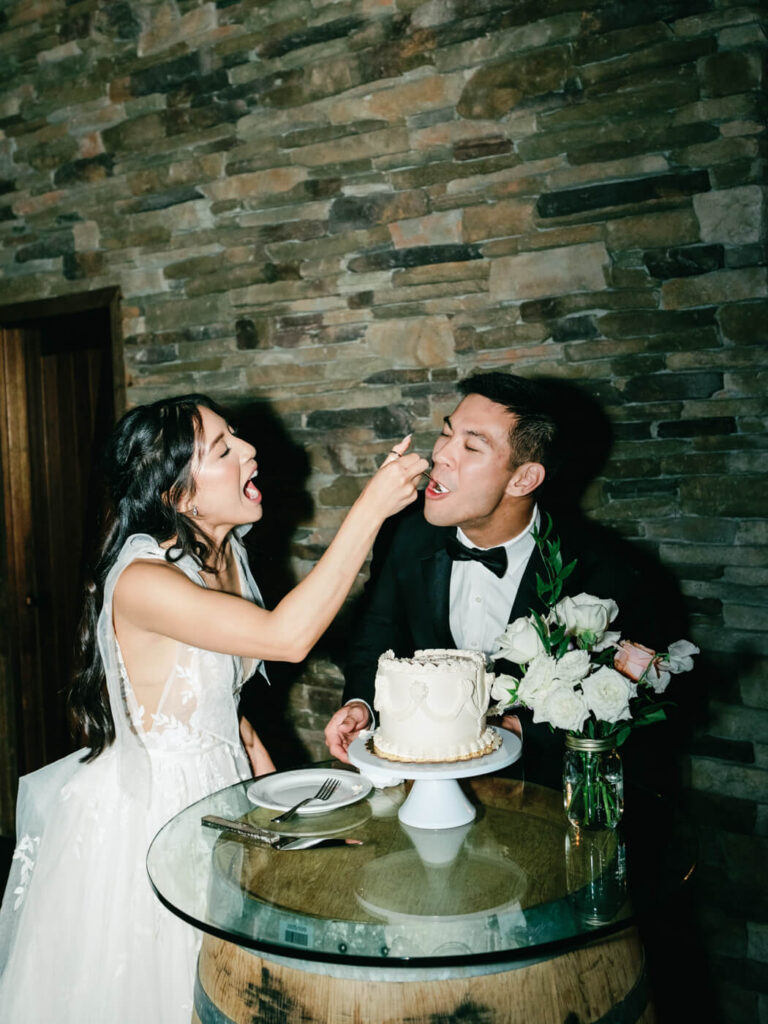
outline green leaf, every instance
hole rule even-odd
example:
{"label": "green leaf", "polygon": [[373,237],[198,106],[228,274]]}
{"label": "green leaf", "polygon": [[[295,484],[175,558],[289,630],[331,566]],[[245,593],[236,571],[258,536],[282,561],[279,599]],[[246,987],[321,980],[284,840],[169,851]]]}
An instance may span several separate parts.
{"label": "green leaf", "polygon": [[548,628],[543,618],[534,610],[532,612],[533,626],[543,645],[546,652],[549,653],[551,640],[550,639]]}
{"label": "green leaf", "polygon": [[663,708],[658,708],[654,709],[649,709],[649,713],[641,713],[635,717],[635,727],[641,727],[650,725],[656,722],[665,720],[667,716]]}
{"label": "green leaf", "polygon": [[564,581],[573,571],[579,559],[573,559],[560,573],[560,579]]}
{"label": "green leaf", "polygon": [[536,577],[537,597],[547,605],[552,608],[561,597],[563,590],[563,582],[572,572],[577,560],[573,560],[567,567],[563,566],[560,537],[555,535],[553,540],[547,540],[552,529],[552,520],[548,513],[544,513],[545,526],[543,530],[532,528],[532,534],[538,549],[547,577],[546,582],[538,573]]}
{"label": "green leaf", "polygon": [[621,746],[627,739],[631,733],[632,729],[631,725],[626,725],[619,730],[616,736],[616,747]]}
{"label": "green leaf", "polygon": [[581,649],[589,649],[596,641],[596,635],[590,631],[585,631],[576,637],[577,646]]}
{"label": "green leaf", "polygon": [[550,634],[551,638],[554,643],[560,643],[565,636],[565,628],[566,630],[565,624],[559,623],[554,629],[550,630]]}
{"label": "green leaf", "polygon": [[615,654],[615,648],[609,647],[602,651],[591,653],[591,660],[593,664],[612,667]]}
{"label": "green leaf", "polygon": [[658,707],[649,708],[647,713],[643,716],[645,721],[649,723],[657,721],[662,721],[666,719],[666,712],[664,708],[656,706]]}

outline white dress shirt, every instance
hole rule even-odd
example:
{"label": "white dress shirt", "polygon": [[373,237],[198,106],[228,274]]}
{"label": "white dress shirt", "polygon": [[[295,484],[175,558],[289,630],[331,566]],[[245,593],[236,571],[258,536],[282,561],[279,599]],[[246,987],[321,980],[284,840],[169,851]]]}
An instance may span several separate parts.
{"label": "white dress shirt", "polygon": [[[510,612],[530,557],[536,546],[531,530],[540,523],[538,509],[535,505],[530,522],[522,532],[502,545],[506,550],[508,563],[505,575],[500,578],[478,561],[455,561],[452,568],[450,586],[450,611],[449,620],[451,633],[459,649],[482,650],[487,656],[496,648],[496,641],[508,624]],[[457,540],[468,548],[476,547],[457,526]]]}

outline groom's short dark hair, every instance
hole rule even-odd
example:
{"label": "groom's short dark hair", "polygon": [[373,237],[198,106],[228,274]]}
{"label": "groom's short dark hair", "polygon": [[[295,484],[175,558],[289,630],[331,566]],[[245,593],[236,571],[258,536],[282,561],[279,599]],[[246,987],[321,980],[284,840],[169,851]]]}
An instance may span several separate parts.
{"label": "groom's short dark hair", "polygon": [[549,396],[543,386],[535,381],[502,372],[488,372],[473,375],[459,382],[457,386],[463,397],[473,394],[478,394],[504,407],[516,419],[509,436],[513,465],[520,465],[526,462],[537,462],[543,465],[548,473],[554,470],[557,426],[549,407]]}

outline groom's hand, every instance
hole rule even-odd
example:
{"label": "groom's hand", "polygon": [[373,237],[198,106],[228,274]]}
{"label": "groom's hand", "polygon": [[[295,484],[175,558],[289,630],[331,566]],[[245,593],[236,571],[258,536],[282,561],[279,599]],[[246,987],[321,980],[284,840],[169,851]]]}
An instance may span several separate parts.
{"label": "groom's hand", "polygon": [[330,719],[325,729],[325,740],[331,754],[343,762],[349,762],[347,751],[350,744],[362,730],[368,726],[370,717],[367,705],[362,702],[354,701],[339,709]]}
{"label": "groom's hand", "polygon": [[523,730],[521,721],[519,716],[511,714],[506,714],[496,717],[488,718],[488,724],[510,731],[522,740],[523,736]]}
{"label": "groom's hand", "polygon": [[499,723],[501,727],[510,731],[520,738],[522,739],[522,724],[518,715],[504,714],[501,718]]}

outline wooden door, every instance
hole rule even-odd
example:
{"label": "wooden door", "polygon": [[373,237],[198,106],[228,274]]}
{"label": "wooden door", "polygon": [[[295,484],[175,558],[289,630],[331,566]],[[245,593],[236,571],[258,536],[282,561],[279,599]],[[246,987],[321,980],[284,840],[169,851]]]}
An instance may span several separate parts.
{"label": "wooden door", "polygon": [[100,446],[114,421],[115,408],[109,309],[97,309],[51,317],[0,329],[0,345],[3,354],[2,401],[3,508],[6,531],[8,638],[7,679],[3,691],[3,729],[11,744],[8,785],[15,790],[15,777],[48,763],[72,749],[66,713],[66,692],[72,669],[75,638],[80,609],[84,564],[94,543],[100,486]]}

